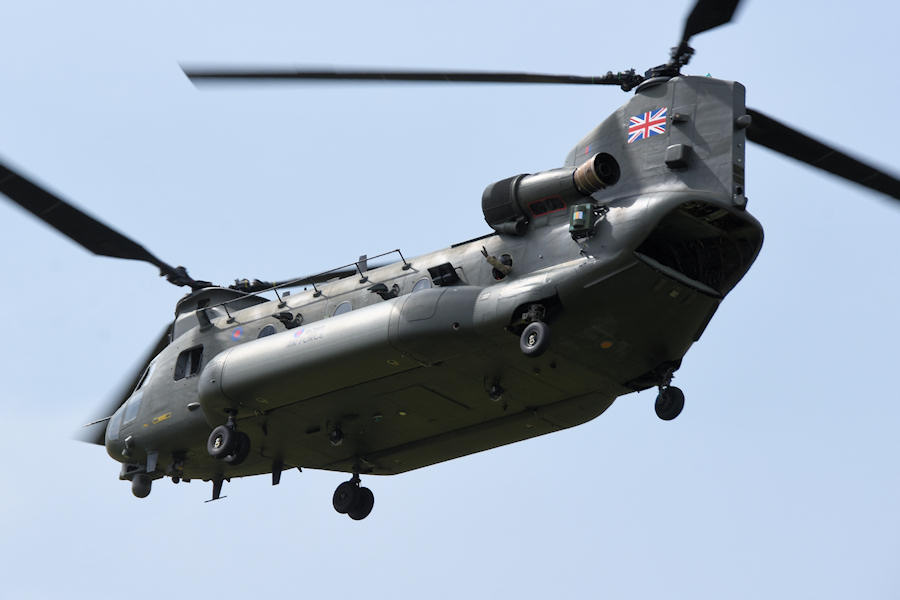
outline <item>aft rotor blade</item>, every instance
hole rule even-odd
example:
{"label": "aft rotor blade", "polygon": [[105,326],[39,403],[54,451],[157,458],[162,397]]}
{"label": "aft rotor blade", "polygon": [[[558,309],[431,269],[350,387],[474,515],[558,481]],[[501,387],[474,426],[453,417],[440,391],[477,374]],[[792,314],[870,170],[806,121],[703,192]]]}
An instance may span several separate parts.
{"label": "aft rotor blade", "polygon": [[144,261],[154,265],[160,269],[161,275],[165,275],[169,281],[177,285],[189,285],[193,287],[203,287],[210,283],[197,281],[189,277],[183,267],[173,267],[162,261],[136,242],[97,220],[0,162],[0,191],[10,199],[74,241],[95,254],[110,257]]}
{"label": "aft rotor blade", "polygon": [[313,68],[250,68],[244,69],[221,67],[199,67],[183,66],[184,73],[195,83],[209,81],[349,81],[387,83],[405,82],[436,83],[520,83],[598,85],[621,85],[629,83],[635,78],[643,79],[632,71],[596,76],[559,75],[518,72],[444,71],[396,71],[360,69]]}
{"label": "aft rotor blade", "polygon": [[130,396],[150,363],[169,343],[169,336],[170,326],[166,326],[156,342],[149,350],[128,378],[124,380],[115,394],[110,397],[109,401],[98,409],[95,417],[76,434],[76,439],[89,443],[100,445],[104,445],[106,427],[109,419],[115,412]]}
{"label": "aft rotor blade", "polygon": [[682,41],[684,45],[693,35],[706,31],[727,23],[732,19],[740,0],[697,0],[696,4],[686,20]]}
{"label": "aft rotor blade", "polygon": [[897,177],[854,158],[824,143],[814,139],[754,109],[748,108],[747,111],[752,120],[747,132],[748,139],[773,150],[868,188],[885,194],[895,199],[900,199],[900,181]]}

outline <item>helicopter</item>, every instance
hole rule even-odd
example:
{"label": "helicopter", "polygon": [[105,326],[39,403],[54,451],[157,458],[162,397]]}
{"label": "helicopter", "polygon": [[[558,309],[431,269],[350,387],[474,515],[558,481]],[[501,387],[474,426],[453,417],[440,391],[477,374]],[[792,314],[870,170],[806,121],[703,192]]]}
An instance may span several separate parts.
{"label": "helicopter", "polygon": [[[210,286],[116,238],[98,223],[66,230],[84,215],[55,198],[49,199],[65,217],[57,221],[32,199],[44,192],[7,168],[3,191],[36,209],[52,224],[85,245],[103,237],[93,250],[142,259],[157,265],[172,282],[194,290],[177,306],[171,341],[164,335],[129,399],[94,427],[106,429],[106,445],[139,496],[159,477],[212,479],[216,498],[224,478],[272,471],[274,481],[286,465],[346,470],[355,477],[334,500],[354,518],[372,508],[358,475],[393,473],[577,424],[600,414],[618,394],[659,386],[658,412],[663,419],[676,417],[683,400],[669,378],[720,302],[751,265],[762,242],[761,227],[745,212],[736,168],[745,136],[793,156],[817,149],[811,140],[756,111],[742,112],[741,88],[712,79],[679,77],[683,53],[634,86],[635,97],[575,148],[563,168],[532,175],[519,175],[490,185],[483,200],[486,219],[495,232],[486,238],[370,270],[365,259],[345,270],[269,285],[247,282],[232,289]],[[705,240],[719,263],[689,262],[681,245]],[[257,294],[298,284],[312,284],[312,291],[260,303]],[[725,156],[702,146],[714,123],[727,125],[718,141],[729,148]],[[300,431],[313,446],[310,457],[277,444]],[[877,172],[860,178],[896,197],[896,179]],[[366,437],[382,425],[389,427],[387,452],[367,446]],[[428,419],[411,427],[400,422],[429,412],[452,427],[449,437]],[[318,378],[364,388],[344,394],[314,388]],[[832,168],[845,176],[855,170],[850,158],[836,153]],[[481,371],[475,382],[460,383],[457,392],[442,391],[468,371]],[[173,438],[175,445],[158,445],[141,430]],[[611,77],[609,83],[630,87],[640,76]],[[344,380],[348,372],[379,381],[372,385]],[[367,338],[374,323],[384,324],[384,340]],[[689,17],[682,43],[698,32]],[[730,97],[730,111],[715,114],[714,109]],[[713,100],[680,103],[681,94]],[[708,13],[710,4],[700,2],[691,14]],[[292,351],[297,364],[275,364]]]}

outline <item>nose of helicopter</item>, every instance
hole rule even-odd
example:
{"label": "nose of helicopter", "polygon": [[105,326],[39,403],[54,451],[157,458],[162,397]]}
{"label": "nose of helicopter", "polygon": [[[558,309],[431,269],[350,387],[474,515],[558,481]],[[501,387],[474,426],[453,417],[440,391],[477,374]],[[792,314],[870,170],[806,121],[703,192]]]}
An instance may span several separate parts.
{"label": "nose of helicopter", "polygon": [[127,444],[129,437],[120,440],[120,432],[124,409],[124,404],[112,416],[108,421],[104,441],[107,452],[110,457],[119,462],[126,462],[127,458]]}

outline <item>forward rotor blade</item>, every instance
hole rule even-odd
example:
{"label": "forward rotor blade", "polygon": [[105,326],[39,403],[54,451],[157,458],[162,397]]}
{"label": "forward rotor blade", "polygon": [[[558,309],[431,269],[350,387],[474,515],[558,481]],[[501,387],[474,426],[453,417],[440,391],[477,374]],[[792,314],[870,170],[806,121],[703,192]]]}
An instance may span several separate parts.
{"label": "forward rotor blade", "polygon": [[727,23],[732,19],[740,0],[697,0],[696,4],[686,20],[681,44],[684,44],[694,35],[714,28]]}
{"label": "forward rotor blade", "polygon": [[169,344],[169,336],[170,326],[166,326],[156,342],[149,350],[128,378],[122,382],[121,386],[113,396],[102,406],[97,410],[95,418],[76,433],[75,438],[85,442],[104,446],[105,440],[105,433],[108,420],[115,412],[130,396],[150,362]]}
{"label": "forward rotor blade", "polygon": [[747,132],[748,139],[773,150],[868,188],[885,194],[895,199],[900,199],[900,179],[850,156],[828,145],[814,139],[766,115],[755,109],[747,108],[752,120]]}
{"label": "forward rotor blade", "polygon": [[608,85],[622,85],[629,82],[634,78],[641,78],[632,71],[614,74],[610,72],[601,76],[582,76],[543,74],[515,72],[445,71],[386,71],[362,69],[306,68],[256,68],[244,69],[182,66],[184,72],[192,82],[211,81],[362,81],[382,83],[392,82],[481,83],[528,83],[551,84]]}
{"label": "forward rotor blade", "polygon": [[189,277],[183,267],[173,267],[160,260],[138,243],[97,220],[0,162],[0,192],[57,230],[95,254],[110,257],[144,261],[156,266],[169,281],[177,285],[188,285],[192,287],[204,287],[210,283],[197,281]]}

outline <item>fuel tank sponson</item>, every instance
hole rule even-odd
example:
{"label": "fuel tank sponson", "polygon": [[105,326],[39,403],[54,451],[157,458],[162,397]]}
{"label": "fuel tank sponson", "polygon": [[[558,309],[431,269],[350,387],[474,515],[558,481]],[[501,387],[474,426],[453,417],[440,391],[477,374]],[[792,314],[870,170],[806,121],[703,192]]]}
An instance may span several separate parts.
{"label": "fuel tank sponson", "polygon": [[[480,341],[474,320],[476,302],[483,289],[473,285],[425,290],[363,308],[231,348],[212,359],[201,374],[199,386],[200,403],[210,424],[221,424],[226,411],[237,411],[239,417],[273,409],[378,378],[444,361],[469,350]],[[503,331],[492,319],[481,317],[480,328]]]}

